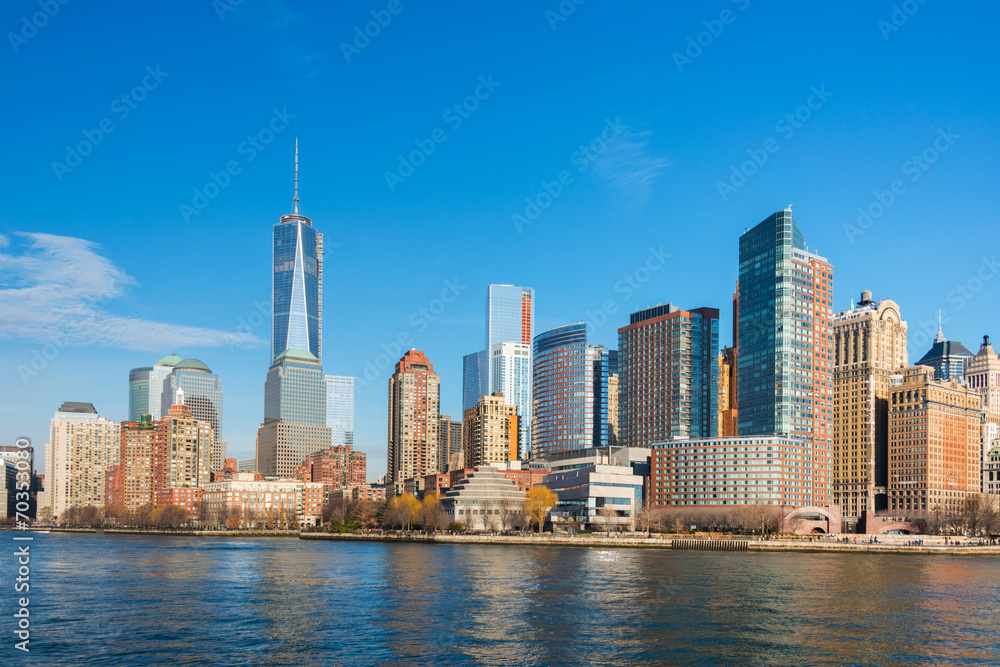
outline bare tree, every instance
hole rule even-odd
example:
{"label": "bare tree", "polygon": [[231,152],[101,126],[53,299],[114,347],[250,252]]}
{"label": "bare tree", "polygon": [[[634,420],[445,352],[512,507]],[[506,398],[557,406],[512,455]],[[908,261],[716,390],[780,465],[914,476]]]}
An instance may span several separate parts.
{"label": "bare tree", "polygon": [[598,509],[598,515],[597,517],[599,525],[603,528],[606,533],[610,534],[617,526],[618,513],[613,506],[605,505]]}
{"label": "bare tree", "polygon": [[465,508],[460,520],[466,532],[472,532],[475,528],[475,521],[472,512],[471,508]]}
{"label": "bare tree", "polygon": [[503,498],[497,505],[497,519],[500,525],[500,529],[505,532],[513,527],[514,517],[517,508],[513,502],[507,498]]}

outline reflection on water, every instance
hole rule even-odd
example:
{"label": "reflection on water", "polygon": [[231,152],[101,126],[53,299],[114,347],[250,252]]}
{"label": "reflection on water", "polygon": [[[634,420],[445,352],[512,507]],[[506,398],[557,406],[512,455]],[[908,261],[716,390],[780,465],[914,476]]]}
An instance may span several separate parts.
{"label": "reflection on water", "polygon": [[[847,554],[764,554],[584,548],[318,543],[289,539],[245,540],[54,534],[37,536],[32,546],[32,651],[25,664],[63,665],[258,664],[288,665],[375,664],[639,664],[1000,664],[1000,619],[996,611],[1000,585],[1000,561],[991,558]],[[10,594],[0,601],[5,618],[14,610]],[[4,559],[1,568],[10,581],[11,559]],[[0,651],[6,665],[12,648],[9,642]]]}

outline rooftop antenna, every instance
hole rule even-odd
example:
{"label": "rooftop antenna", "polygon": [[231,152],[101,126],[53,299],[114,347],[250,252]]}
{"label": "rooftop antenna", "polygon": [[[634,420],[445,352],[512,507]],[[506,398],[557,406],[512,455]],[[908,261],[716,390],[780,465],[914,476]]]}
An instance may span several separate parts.
{"label": "rooftop antenna", "polygon": [[294,187],[293,210],[293,214],[297,215],[299,211],[298,182],[298,142],[296,136],[295,145],[295,172]]}
{"label": "rooftop antenna", "polygon": [[940,308],[938,313],[939,325],[939,329],[934,341],[936,343],[943,342],[947,341],[943,334],[942,325],[942,321],[941,310]]}

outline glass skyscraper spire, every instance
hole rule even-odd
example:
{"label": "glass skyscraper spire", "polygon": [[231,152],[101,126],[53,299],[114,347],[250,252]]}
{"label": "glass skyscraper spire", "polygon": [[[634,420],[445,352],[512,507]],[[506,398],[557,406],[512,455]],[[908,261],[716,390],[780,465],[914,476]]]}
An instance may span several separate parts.
{"label": "glass skyscraper spire", "polygon": [[290,349],[308,351],[321,361],[322,337],[322,284],[323,236],[312,227],[311,219],[299,214],[298,181],[298,150],[296,141],[296,159],[295,191],[292,214],[283,215],[273,229],[273,259],[271,361]]}
{"label": "glass skyscraper spire", "polygon": [[295,174],[295,191],[292,214],[283,215],[273,230],[273,281],[271,363],[265,383],[265,403],[264,420],[257,433],[256,452],[257,472],[268,476],[291,477],[307,455],[331,447],[331,430],[327,425],[327,384],[321,363],[322,299],[322,234],[313,229],[311,220],[299,214],[298,181],[298,149],[296,141]]}

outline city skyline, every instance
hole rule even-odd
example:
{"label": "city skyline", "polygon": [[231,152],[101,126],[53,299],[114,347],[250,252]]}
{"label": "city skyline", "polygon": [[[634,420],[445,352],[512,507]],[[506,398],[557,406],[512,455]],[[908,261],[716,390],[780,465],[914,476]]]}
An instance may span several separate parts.
{"label": "city skyline", "polygon": [[[5,140],[11,155],[30,156],[4,172],[14,197],[1,224],[4,408],[4,439],[27,435],[42,455],[52,413],[65,401],[91,401],[101,415],[118,422],[128,418],[128,372],[170,353],[205,360],[226,387],[226,435],[231,457],[250,457],[263,399],[262,372],[269,336],[268,237],[276,213],[288,210],[290,160],[296,135],[301,139],[303,200],[326,234],[325,373],[357,377],[355,447],[369,454],[369,470],[384,469],[384,394],[393,363],[410,347],[426,351],[442,379],[441,413],[461,414],[461,355],[482,345],[482,287],[491,284],[532,285],[537,296],[535,332],[586,320],[590,342],[616,348],[616,332],[634,311],[662,303],[697,304],[720,309],[720,344],[731,344],[728,305],[735,281],[739,232],[791,203],[810,240],[837,268],[834,312],[857,300],[862,288],[899,303],[910,323],[909,358],[917,361],[930,349],[941,308],[945,336],[974,351],[993,327],[999,302],[993,242],[974,243],[994,222],[989,156],[997,144],[992,97],[965,80],[968,61],[984,58],[980,23],[928,5],[887,39],[876,25],[890,9],[872,6],[832,17],[810,8],[802,16],[823,17],[828,35],[785,29],[793,49],[816,40],[801,63],[783,63],[780,80],[739,79],[746,67],[779,67],[776,57],[755,51],[755,34],[791,25],[776,9],[735,5],[737,19],[690,63],[674,59],[713,17],[702,8],[676,8],[654,48],[647,27],[589,5],[553,28],[540,9],[516,16],[532,40],[529,58],[499,62],[488,55],[496,39],[460,19],[501,18],[469,8],[447,21],[410,11],[348,64],[334,47],[316,55],[284,54],[251,92],[236,88],[168,44],[184,21],[222,59],[226,49],[257,62],[242,43],[262,18],[244,6],[217,20],[168,19],[149,45],[129,44],[130,58],[84,53],[82,66],[108,73],[100,86],[38,76],[72,28],[112,42],[129,14],[56,19],[18,52],[11,83],[39,91],[36,79],[53,82],[38,104],[56,104],[57,89],[78,96],[78,111],[54,120],[14,111],[25,132]],[[416,34],[439,35],[445,30],[469,50],[469,63],[418,89],[407,83],[415,67],[431,67],[447,54],[424,54],[386,75],[401,92],[370,91],[363,80],[410,49],[422,54]],[[637,30],[635,50],[613,50],[601,76],[580,82],[556,56],[606,32]],[[440,124],[449,137],[392,191],[384,177]],[[116,125],[69,173],[52,167],[96,129],[105,115]],[[391,241],[416,231],[426,244],[406,272],[392,265]],[[218,117],[167,122],[186,113],[208,84],[221,94]],[[326,8],[336,41],[345,40],[368,13]],[[330,123],[331,98],[315,82],[340,82],[362,109],[339,111]],[[974,33],[948,51],[922,51],[940,32],[962,25]],[[106,101],[141,84],[144,98],[124,120]],[[857,55],[834,66],[816,53],[846,41],[859,44]],[[471,96],[478,107],[457,128],[440,114]],[[933,270],[901,275],[902,256],[936,259]],[[272,138],[250,160],[238,147],[266,127]],[[367,112],[374,139],[343,136]],[[415,113],[396,126],[387,113],[405,99]],[[919,81],[891,75],[902,63],[923,73]],[[288,20],[310,44],[311,30],[289,9]],[[513,18],[493,22],[497,35],[512,35]],[[655,87],[617,73],[633,67]],[[698,98],[697,112],[677,102]],[[463,252],[490,243],[490,252]],[[537,101],[542,82],[553,88]]]}

